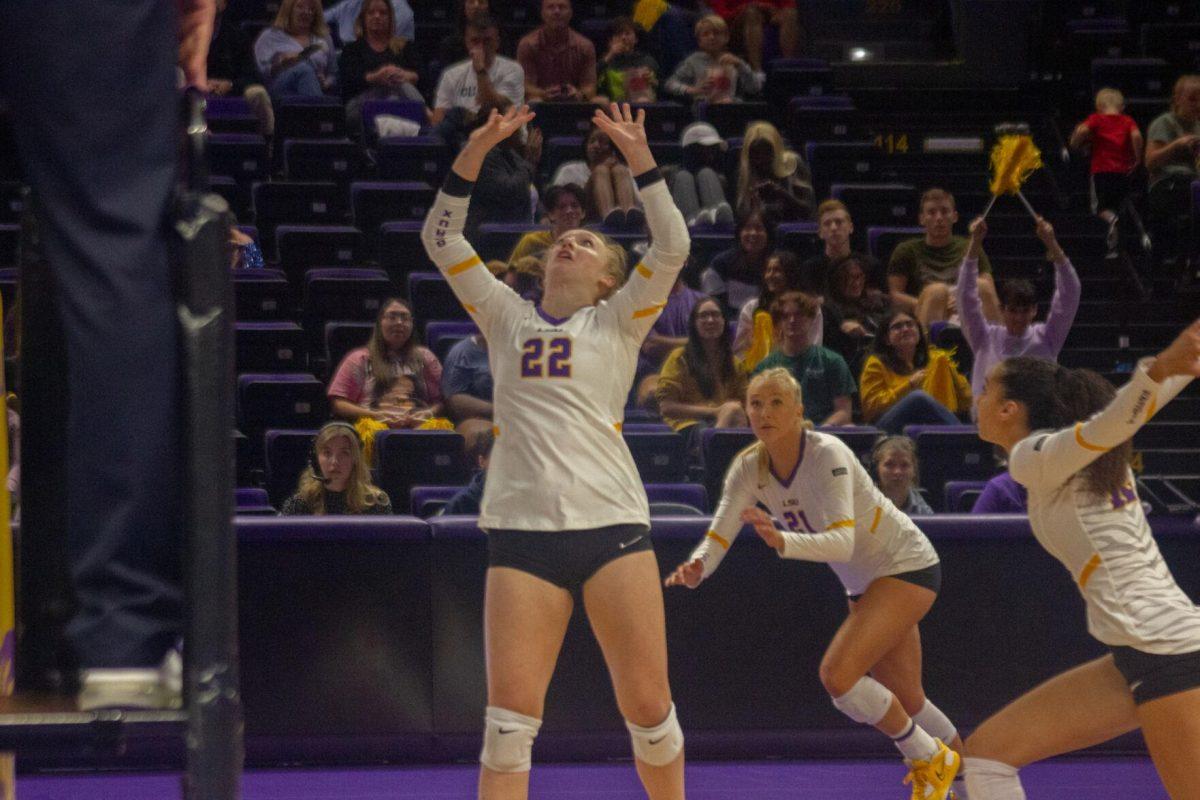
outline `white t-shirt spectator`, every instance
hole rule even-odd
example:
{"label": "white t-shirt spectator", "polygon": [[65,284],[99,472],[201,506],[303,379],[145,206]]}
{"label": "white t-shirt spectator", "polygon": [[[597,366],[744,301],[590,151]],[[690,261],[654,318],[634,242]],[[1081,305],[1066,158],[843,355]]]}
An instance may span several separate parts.
{"label": "white t-shirt spectator", "polygon": [[[464,60],[448,67],[443,71],[437,87],[434,107],[439,109],[464,108],[473,112],[479,110],[477,81],[471,60]],[[487,73],[495,89],[518,106],[524,104],[524,71],[516,61],[497,55]]]}

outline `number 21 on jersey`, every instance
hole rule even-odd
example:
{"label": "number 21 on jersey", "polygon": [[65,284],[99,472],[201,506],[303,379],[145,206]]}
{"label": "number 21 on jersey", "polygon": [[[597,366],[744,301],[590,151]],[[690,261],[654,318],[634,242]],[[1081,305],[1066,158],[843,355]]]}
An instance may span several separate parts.
{"label": "number 21 on jersey", "polygon": [[791,532],[802,532],[815,533],[816,531],[807,519],[803,510],[795,512],[785,512],[783,515],[785,524]]}
{"label": "number 21 on jersey", "polygon": [[571,358],[572,340],[567,337],[557,337],[548,341],[540,337],[527,339],[522,347],[521,378],[571,378]]}

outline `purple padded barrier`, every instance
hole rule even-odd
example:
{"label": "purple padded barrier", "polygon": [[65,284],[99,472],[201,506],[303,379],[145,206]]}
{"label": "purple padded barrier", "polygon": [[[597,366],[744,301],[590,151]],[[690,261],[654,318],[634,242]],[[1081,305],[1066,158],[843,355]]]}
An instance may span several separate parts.
{"label": "purple padded barrier", "polygon": [[306,320],[317,320],[374,321],[379,311],[383,299],[392,293],[392,285],[384,271],[375,269],[321,268],[309,270],[305,275],[303,308]]}
{"label": "purple padded barrier", "polygon": [[380,541],[427,542],[430,537],[430,527],[421,519],[404,515],[387,516],[346,516],[333,519],[328,517],[298,516],[237,520],[238,543],[305,542],[326,542],[335,543]]}
{"label": "purple padded barrier", "polygon": [[307,356],[303,329],[295,322],[235,322],[235,369],[240,372],[293,372],[307,368]]}
{"label": "purple padded barrier", "polygon": [[877,258],[886,263],[896,244],[903,240],[924,234],[924,229],[920,227],[871,226],[868,230],[868,252]]}
{"label": "purple padded barrier", "polygon": [[[978,498],[979,494],[986,485],[987,481],[950,480],[944,484],[944,510],[949,513],[969,513],[974,502]],[[965,503],[969,500],[970,504]]]}
{"label": "purple padded barrier", "polygon": [[382,223],[389,221],[414,220],[423,221],[434,200],[434,189],[426,181],[356,181],[350,185],[351,206],[355,224],[369,236],[375,237]]}
{"label": "purple padded barrier", "polygon": [[673,429],[668,425],[662,422],[648,421],[642,422],[625,422],[622,426],[622,432],[627,433],[673,433]]}
{"label": "purple padded barrier", "polygon": [[709,511],[708,497],[704,485],[692,483],[675,483],[659,484],[644,484],[649,503],[677,503],[691,506],[705,513]]}

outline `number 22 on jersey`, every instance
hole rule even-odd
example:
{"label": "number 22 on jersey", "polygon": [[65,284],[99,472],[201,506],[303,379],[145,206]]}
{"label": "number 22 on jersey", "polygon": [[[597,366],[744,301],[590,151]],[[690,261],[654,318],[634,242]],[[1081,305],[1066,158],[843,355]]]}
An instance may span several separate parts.
{"label": "number 22 on jersey", "polygon": [[522,346],[521,371],[521,378],[571,378],[571,358],[572,340],[567,337],[559,337],[548,340],[538,337],[526,340]]}

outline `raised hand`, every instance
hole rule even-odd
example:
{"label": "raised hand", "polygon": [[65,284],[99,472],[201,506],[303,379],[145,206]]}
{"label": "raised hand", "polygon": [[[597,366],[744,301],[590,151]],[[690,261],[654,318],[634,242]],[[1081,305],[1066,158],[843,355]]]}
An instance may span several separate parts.
{"label": "raised hand", "polygon": [[621,104],[611,103],[608,115],[598,107],[593,117],[593,123],[608,136],[615,147],[621,152],[634,175],[638,175],[655,167],[656,164],[649,148],[645,128],[645,109],[639,109],[635,117],[629,104]]}
{"label": "raised hand", "polygon": [[699,585],[703,576],[703,562],[698,558],[680,564],[666,579],[663,584],[668,587],[675,586],[684,586],[693,589]]}
{"label": "raised hand", "polygon": [[784,540],[781,532],[776,529],[773,521],[767,514],[757,507],[752,507],[744,510],[741,515],[742,522],[752,526],[756,532],[768,545],[781,552],[784,545]]}
{"label": "raised hand", "polygon": [[491,110],[488,121],[472,132],[468,140],[468,147],[475,146],[483,147],[488,150],[508,138],[525,124],[533,119],[535,115],[527,105],[510,107],[503,115],[496,109]]}
{"label": "raised hand", "polygon": [[1177,375],[1185,375],[1200,377],[1200,318],[1183,330],[1179,335],[1165,350],[1159,353],[1149,371],[1150,377],[1156,381]]}

